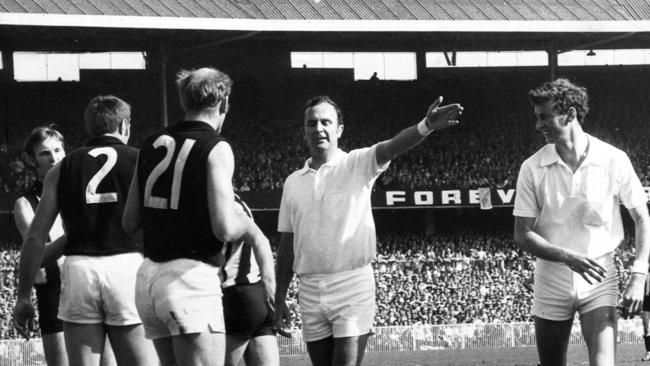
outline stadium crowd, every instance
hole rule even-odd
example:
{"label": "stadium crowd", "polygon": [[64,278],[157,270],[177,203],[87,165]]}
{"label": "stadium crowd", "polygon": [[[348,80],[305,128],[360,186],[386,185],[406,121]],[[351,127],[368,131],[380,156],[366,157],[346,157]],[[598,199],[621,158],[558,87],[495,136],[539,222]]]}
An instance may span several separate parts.
{"label": "stadium crowd", "polygon": [[[424,189],[436,187],[470,188],[483,187],[502,188],[515,186],[517,174],[522,161],[540,147],[543,142],[539,134],[534,131],[532,119],[522,121],[521,117],[511,114],[488,120],[467,120],[456,128],[439,132],[440,136],[395,159],[391,166],[376,182],[375,189]],[[304,145],[301,127],[294,121],[277,121],[273,123],[259,125],[252,122],[238,122],[235,128],[224,130],[224,135],[230,140],[237,161],[233,187],[240,191],[262,191],[281,189],[285,178],[293,171],[302,167],[308,154]],[[614,124],[596,117],[590,119],[585,127],[587,132],[619,147],[627,152],[644,186],[650,185],[650,150],[644,136],[650,135],[650,125],[641,122],[643,118],[630,111],[621,111],[624,116]],[[0,145],[0,194],[8,192],[20,193],[34,181],[35,173],[33,165],[21,148],[21,141],[16,140],[12,145]],[[368,120],[352,117],[347,119],[345,132],[341,141],[343,150],[349,150],[386,138],[413,121],[407,118],[401,124],[384,117]],[[61,129],[66,139],[66,147],[69,152],[83,144],[84,137],[80,130],[63,125]],[[493,128],[497,122],[499,129]]]}
{"label": "stadium crowd", "polygon": [[[525,322],[531,321],[530,310],[532,303],[532,274],[534,270],[534,260],[514,246],[511,235],[502,233],[461,233],[457,234],[439,234],[428,236],[417,234],[394,234],[378,238],[378,254],[373,265],[376,279],[377,314],[375,320],[375,326],[393,326],[427,324],[439,324]],[[16,296],[16,270],[19,254],[15,244],[0,250],[0,270],[3,286],[0,301],[0,339],[18,338],[11,322],[11,313]],[[289,289],[289,307],[293,314],[293,328],[301,327],[297,297],[297,279]],[[627,240],[620,248],[618,265],[623,285],[627,275],[624,262],[630,258],[633,241]]]}

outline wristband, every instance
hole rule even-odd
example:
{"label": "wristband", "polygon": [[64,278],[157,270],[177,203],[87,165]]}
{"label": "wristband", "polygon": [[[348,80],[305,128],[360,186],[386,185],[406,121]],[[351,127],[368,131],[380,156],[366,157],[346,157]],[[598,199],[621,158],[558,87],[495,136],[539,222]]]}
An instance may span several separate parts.
{"label": "wristband", "polygon": [[417,130],[420,135],[425,137],[429,135],[429,134],[433,132],[433,130],[428,127],[426,122],[427,118],[425,117],[424,119],[420,121],[417,125]]}
{"label": "wristband", "polygon": [[635,260],[631,268],[631,273],[638,273],[644,275],[644,276],[648,274],[648,271],[649,265],[647,262]]}

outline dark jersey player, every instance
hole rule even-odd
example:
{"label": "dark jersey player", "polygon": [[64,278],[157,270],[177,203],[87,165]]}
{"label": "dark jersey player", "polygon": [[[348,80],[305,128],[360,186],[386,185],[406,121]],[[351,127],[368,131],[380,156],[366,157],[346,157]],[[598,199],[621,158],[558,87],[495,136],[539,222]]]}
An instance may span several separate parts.
{"label": "dark jersey player", "polygon": [[119,98],[112,96],[97,96],[90,101],[84,113],[84,121],[92,137],[85,146],[69,154],[47,174],[43,188],[43,195],[24,243],[21,255],[18,298],[14,312],[14,322],[19,332],[26,334],[30,325],[26,322],[34,317],[34,310],[29,300],[30,290],[41,262],[48,233],[59,211],[67,234],[67,242],[64,249],[65,259],[61,273],[61,294],[58,317],[63,321],[67,352],[70,363],[74,365],[99,365],[107,334],[113,347],[117,363],[121,365],[149,365],[156,362],[151,343],[144,338],[142,326],[135,307],[135,277],[137,268],[142,261],[141,250],[133,238],[121,228],[122,213],[137,154],[136,150],[126,146],[130,133],[130,106]]}
{"label": "dark jersey player", "polygon": [[[253,255],[252,246],[244,241],[227,242],[221,250],[225,261],[222,271],[223,304],[226,330],[226,366],[238,366],[243,357],[247,365],[270,366],[279,365],[279,352],[275,329],[273,307],[267,294],[261,277],[259,267]],[[251,210],[239,196],[235,195],[236,204],[235,208],[243,215],[253,218]]]}
{"label": "dark jersey player", "polygon": [[[185,113],[183,120],[150,136],[142,145],[123,220],[124,228],[131,233],[143,229],[145,260],[139,270],[136,289],[136,302],[148,338],[153,339],[158,354],[163,365],[223,365],[225,357],[225,339],[218,257],[224,242],[241,238],[252,243],[264,277],[274,278],[272,253],[268,241],[252,220],[236,213],[234,206],[234,194],[231,181],[234,168],[234,160],[230,146],[219,134],[229,107],[229,98],[232,82],[226,74],[209,67],[191,71],[182,71],[178,74],[177,83],[181,105]],[[271,297],[274,290],[274,282],[270,282],[268,290]]]}
{"label": "dark jersey player", "polygon": [[[48,234],[45,255],[45,259],[37,275],[34,286],[36,290],[37,305],[39,312],[39,322],[45,358],[49,366],[66,366],[68,363],[63,334],[63,324],[57,317],[60,292],[60,271],[59,267],[65,239],[60,217],[57,218]],[[32,158],[37,170],[37,180],[14,205],[14,216],[17,227],[23,239],[25,238],[32,221],[42,194],[42,183],[47,172],[65,156],[64,143],[64,137],[56,130],[46,126],[35,128],[26,139],[25,146],[25,152]]]}

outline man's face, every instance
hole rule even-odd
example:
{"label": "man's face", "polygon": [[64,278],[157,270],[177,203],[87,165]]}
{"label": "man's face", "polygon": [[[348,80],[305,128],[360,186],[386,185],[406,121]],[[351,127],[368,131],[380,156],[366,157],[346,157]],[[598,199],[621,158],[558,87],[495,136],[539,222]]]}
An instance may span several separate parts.
{"label": "man's face", "polygon": [[48,138],[34,148],[34,157],[39,174],[45,175],[53,166],[62,160],[65,155],[65,151],[61,141],[53,138]]}
{"label": "man's face", "polygon": [[338,147],[338,139],[341,135],[344,127],[338,123],[338,117],[335,109],[330,103],[321,103],[307,109],[304,116],[304,129],[305,135],[310,151],[323,151],[336,150]]}
{"label": "man's face", "polygon": [[554,111],[550,103],[548,104],[534,106],[534,111],[536,118],[536,122],[535,126],[536,130],[542,133],[547,143],[554,143],[560,140],[569,139],[569,131],[568,122],[570,122],[569,115],[567,114],[559,114]]}

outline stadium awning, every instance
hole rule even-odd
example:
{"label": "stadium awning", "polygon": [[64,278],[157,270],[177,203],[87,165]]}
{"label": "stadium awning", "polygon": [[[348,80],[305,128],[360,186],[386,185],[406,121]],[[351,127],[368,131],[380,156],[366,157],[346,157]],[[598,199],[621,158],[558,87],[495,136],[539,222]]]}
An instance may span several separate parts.
{"label": "stadium awning", "polygon": [[643,0],[560,0],[538,1],[514,0],[468,0],[442,1],[407,0],[357,0],[353,1],[333,0],[167,0],[3,0],[0,4],[0,25],[88,27],[152,29],[217,30],[250,31],[389,32],[640,32],[650,31],[650,3]]}
{"label": "stadium awning", "polygon": [[563,20],[371,20],[325,19],[306,20],[302,19],[238,19],[136,16],[92,15],[9,13],[0,13],[0,25],[29,26],[45,26],[118,28],[141,29],[254,31],[287,32],[464,32],[525,32],[538,33],[584,32],[595,33],[639,32],[650,32],[650,21],[644,20],[625,21],[611,20],[593,20],[585,21]]}

